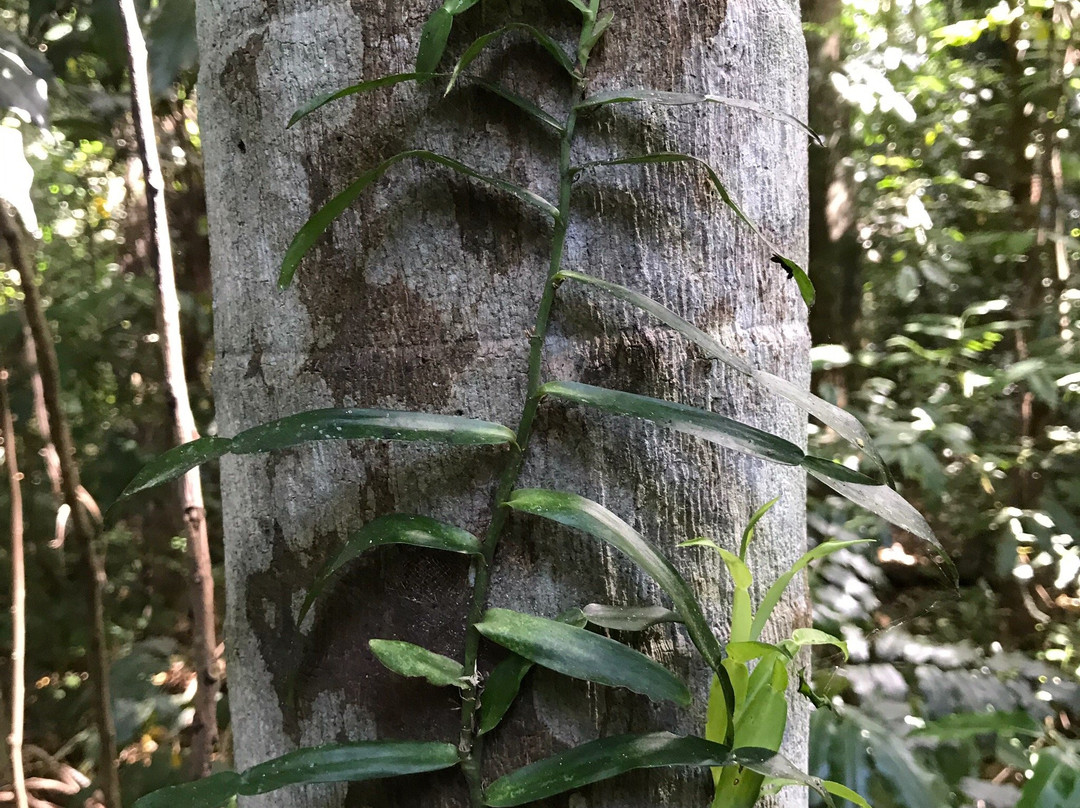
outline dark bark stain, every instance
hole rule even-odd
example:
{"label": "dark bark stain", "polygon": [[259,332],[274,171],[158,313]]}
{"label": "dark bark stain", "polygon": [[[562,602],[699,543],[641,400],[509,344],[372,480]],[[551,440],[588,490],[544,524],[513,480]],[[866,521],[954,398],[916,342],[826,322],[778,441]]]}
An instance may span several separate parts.
{"label": "dark bark stain", "polygon": [[241,118],[248,120],[256,120],[260,117],[261,103],[258,87],[258,78],[257,61],[263,50],[265,36],[262,31],[256,31],[249,36],[243,45],[230,55],[219,78],[220,84],[231,104]]}

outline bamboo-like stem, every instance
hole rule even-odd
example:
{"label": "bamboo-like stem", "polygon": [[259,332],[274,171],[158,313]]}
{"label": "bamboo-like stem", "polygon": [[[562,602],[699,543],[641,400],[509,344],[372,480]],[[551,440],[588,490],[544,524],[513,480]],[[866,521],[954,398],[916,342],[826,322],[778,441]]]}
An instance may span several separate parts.
{"label": "bamboo-like stem", "polygon": [[9,742],[13,788],[17,808],[29,808],[23,764],[23,740],[25,701],[25,644],[26,640],[25,609],[25,572],[23,538],[23,506],[21,488],[21,477],[18,467],[15,435],[7,384],[8,374],[6,368],[0,367],[0,430],[3,440],[4,458],[7,469],[10,497],[10,532],[12,584],[11,727]]}
{"label": "bamboo-like stem", "polygon": [[[150,259],[156,273],[158,289],[158,313],[168,405],[171,410],[174,442],[178,445],[197,439],[198,434],[191,407],[184,366],[179,307],[164,193],[164,185],[151,106],[146,46],[133,0],[118,0],[128,48],[132,114],[143,170],[148,216]],[[189,763],[190,773],[195,780],[210,774],[218,733],[216,707],[220,681],[215,651],[216,639],[213,578],[199,468],[194,468],[181,477],[181,502],[189,569],[189,595],[192,614],[192,649],[197,679]]]}
{"label": "bamboo-like stem", "polygon": [[117,764],[117,749],[109,690],[109,666],[104,615],[103,592],[106,580],[104,565],[96,549],[97,528],[79,494],[81,485],[70,428],[60,402],[60,377],[53,338],[47,322],[32,263],[23,246],[24,228],[16,213],[0,202],[0,236],[7,245],[13,266],[19,276],[24,299],[24,310],[37,352],[44,398],[59,460],[64,501],[70,509],[73,531],[82,559],[82,569],[88,613],[90,641],[88,660],[96,727],[99,737],[98,777],[106,808],[120,808],[121,803]]}
{"label": "bamboo-like stem", "polygon": [[593,0],[590,12],[584,15],[578,50],[577,76],[572,99],[560,142],[558,211],[553,231],[548,272],[531,335],[526,396],[516,432],[516,440],[497,485],[492,507],[492,518],[484,538],[483,553],[473,564],[473,598],[468,617],[464,661],[468,683],[462,690],[461,728],[459,740],[460,765],[469,787],[470,808],[483,808],[484,801],[481,778],[482,738],[477,732],[476,717],[479,695],[479,678],[477,674],[480,635],[474,625],[481,620],[486,607],[495,553],[510,514],[506,502],[516,485],[524,464],[540,401],[543,349],[558,284],[557,274],[561,270],[571,211],[573,176],[572,153],[577,117],[577,106],[584,97],[585,89],[584,75],[591,47],[592,34],[596,19],[598,0]]}

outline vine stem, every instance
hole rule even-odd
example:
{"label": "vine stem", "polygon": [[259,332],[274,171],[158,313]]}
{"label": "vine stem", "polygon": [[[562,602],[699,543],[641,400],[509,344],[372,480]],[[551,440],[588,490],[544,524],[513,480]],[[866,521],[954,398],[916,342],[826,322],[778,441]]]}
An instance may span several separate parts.
{"label": "vine stem", "polygon": [[589,11],[583,14],[573,95],[560,142],[558,211],[552,237],[548,273],[531,334],[526,397],[516,432],[516,439],[496,488],[492,509],[492,517],[483,542],[483,554],[473,562],[473,597],[467,620],[464,661],[467,683],[463,689],[459,744],[460,766],[468,784],[471,808],[484,808],[484,798],[481,776],[482,738],[477,731],[476,715],[479,704],[479,678],[477,670],[480,636],[474,625],[482,619],[486,607],[495,552],[508,520],[509,510],[506,502],[518,482],[525,460],[541,398],[543,348],[558,285],[557,274],[561,271],[570,218],[574,172],[571,160],[579,104],[584,98],[586,84],[584,75],[593,40],[599,0],[591,0]]}

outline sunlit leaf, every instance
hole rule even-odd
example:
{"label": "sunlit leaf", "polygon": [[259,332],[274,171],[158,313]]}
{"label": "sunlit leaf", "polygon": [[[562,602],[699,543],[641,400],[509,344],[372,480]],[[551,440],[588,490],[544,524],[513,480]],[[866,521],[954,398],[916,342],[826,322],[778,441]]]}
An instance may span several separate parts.
{"label": "sunlit leaf", "polygon": [[820,146],[824,145],[819,135],[805,123],[785,112],[771,109],[754,101],[733,98],[711,94],[672,92],[648,89],[621,89],[602,92],[589,96],[577,105],[579,109],[598,108],[609,104],[639,102],[653,103],[670,106],[680,106],[707,103],[750,111],[759,115],[797,127],[813,138],[816,144]]}
{"label": "sunlit leaf", "polygon": [[669,401],[573,382],[549,382],[540,388],[540,395],[592,407],[610,413],[639,418],[739,451],[787,465],[799,465],[804,457],[802,450],[794,444],[782,438],[712,412]]}
{"label": "sunlit leaf", "polygon": [[811,788],[819,794],[830,808],[835,808],[835,804],[823,786],[821,779],[803,772],[789,760],[777,752],[766,748],[743,747],[732,750],[731,757],[738,765],[768,777],[786,780]]}
{"label": "sunlit leaf", "polygon": [[594,625],[611,630],[638,632],[662,623],[682,622],[680,616],[675,612],[660,606],[616,606],[596,604],[587,604],[582,610],[587,620]]}
{"label": "sunlit leaf", "polygon": [[248,769],[244,774],[239,793],[246,796],[261,794],[292,785],[338,782],[355,782],[446,769],[459,763],[458,749],[452,744],[432,742],[392,741],[362,741],[353,743],[300,749]]}
{"label": "sunlit leaf", "polygon": [[226,438],[214,437],[203,437],[170,449],[153,459],[140,470],[119,496],[118,501],[128,498],[142,491],[179,478],[188,471],[206,462],[219,458],[229,452],[232,441]]}
{"label": "sunlit leaf", "polygon": [[712,185],[723,201],[754,233],[759,239],[773,254],[772,260],[781,265],[796,281],[807,307],[813,305],[815,294],[813,286],[804,269],[791,259],[784,256],[781,252],[762,232],[733,199],[716,170],[707,162],[691,155],[669,152],[653,153],[588,162],[574,170],[579,171],[602,166],[653,164],[674,164],[683,163],[697,166],[705,171]]}
{"label": "sunlit leaf", "polygon": [[944,551],[929,525],[919,512],[891,488],[881,485],[865,485],[846,481],[822,474],[813,469],[808,469],[811,475],[854,503],[928,542],[944,554]]}
{"label": "sunlit leaf", "polygon": [[354,94],[366,92],[376,89],[395,85],[403,82],[420,80],[427,77],[427,74],[413,72],[384,76],[373,80],[361,82],[333,91],[312,98],[294,112],[286,127],[291,127],[302,119],[316,110],[331,102]]}
{"label": "sunlit leaf", "polygon": [[726,644],[725,649],[730,659],[742,664],[776,653],[790,658],[786,651],[778,646],[758,641],[745,641],[741,642],[730,642]]}
{"label": "sunlit leaf", "polygon": [[[758,508],[752,515],[743,531],[740,544],[739,558],[745,561],[750,544],[753,539],[757,523],[768,513],[775,504],[779,501],[780,497],[775,497]],[[804,458],[803,464],[805,465],[806,459]]]}
{"label": "sunlit leaf", "polygon": [[684,706],[690,704],[691,696],[685,685],[669,671],[645,655],[611,639],[556,621],[503,609],[489,609],[476,627],[482,635],[517,654],[545,667],[571,677],[615,687],[624,687],[655,700],[668,700]]}
{"label": "sunlit leaf", "polygon": [[465,674],[463,666],[459,662],[416,645],[406,642],[376,639],[371,639],[368,645],[379,661],[390,670],[403,676],[414,678],[423,678],[432,685],[464,687],[463,678]]}
{"label": "sunlit leaf", "polygon": [[243,777],[236,772],[226,771],[214,774],[199,780],[159,789],[138,799],[134,803],[133,808],[219,808],[228,804],[239,792]]}
{"label": "sunlit leaf", "polygon": [[483,51],[492,41],[514,32],[522,32],[527,34],[552,56],[556,63],[572,76],[575,74],[573,62],[563,49],[546,34],[533,26],[522,23],[513,23],[483,35],[478,38],[464,51],[454,68],[445,92],[449,93],[462,73]]}
{"label": "sunlit leaf", "polygon": [[298,413],[241,432],[233,439],[229,451],[236,454],[266,452],[291,447],[308,441],[368,439],[433,442],[457,445],[495,445],[513,442],[514,432],[500,424],[454,416],[404,411],[371,409],[331,408]]}
{"label": "sunlit leaf", "polygon": [[408,514],[389,514],[377,518],[367,523],[359,530],[351,534],[343,547],[321,571],[309,590],[298,616],[298,623],[302,623],[308,611],[323,591],[328,580],[345,565],[371,548],[394,544],[403,544],[464,554],[480,555],[482,551],[481,543],[474,535],[456,526],[423,516]]}
{"label": "sunlit leaf", "polygon": [[740,557],[720,546],[711,540],[703,538],[696,539],[681,543],[679,547],[707,546],[720,555],[731,575],[735,586],[733,594],[730,642],[744,642],[750,639],[749,633],[753,617],[749,589],[752,584],[752,575],[748,567]]}
{"label": "sunlit leaf", "polygon": [[848,647],[845,641],[829,633],[813,628],[799,628],[794,630],[791,637],[781,644],[793,654],[800,648],[806,646],[813,646],[830,645],[839,649],[843,654],[845,661],[848,657]]}
{"label": "sunlit leaf", "polygon": [[485,791],[485,803],[493,808],[508,808],[526,804],[610,778],[635,769],[680,766],[705,767],[723,765],[729,760],[729,747],[697,737],[680,737],[664,731],[641,735],[625,735],[597,740],[571,749],[518,770],[495,781]]}
{"label": "sunlit leaf", "polygon": [[294,237],[283,259],[278,281],[280,287],[285,288],[289,286],[303,257],[336,218],[343,213],[366,188],[379,179],[394,165],[409,159],[431,162],[448,167],[466,176],[511,194],[554,218],[558,216],[558,209],[540,196],[520,186],[502,179],[483,174],[454,159],[426,150],[408,150],[393,156],[363,173],[344,190],[335,196],[311,216]]}
{"label": "sunlit leaf", "polygon": [[730,716],[734,709],[734,695],[728,673],[722,666],[723,652],[707,621],[693,592],[685,580],[661,553],[623,520],[596,502],[572,493],[538,489],[521,489],[513,492],[507,504],[512,509],[536,515],[582,531],[614,547],[626,555],[659,585],[672,601],[677,612],[682,618],[692,642],[718,677],[725,702],[724,708]]}
{"label": "sunlit leaf", "polygon": [[866,543],[872,540],[851,540],[849,541],[833,541],[825,542],[812,549],[799,558],[792,566],[773,583],[767,591],[758,608],[751,630],[750,640],[758,640],[770,616],[782,597],[792,579],[815,560],[825,557],[842,549]]}
{"label": "sunlit leaf", "polygon": [[748,362],[723,346],[713,337],[653,299],[625,287],[579,272],[563,270],[557,274],[557,280],[571,279],[601,289],[613,297],[623,300],[648,313],[702,348],[706,354],[747,375],[767,390],[786,399],[817,419],[872,458],[887,475],[887,468],[872,442],[868,432],[858,419],[843,409],[786,380],[767,372],[753,368]]}
{"label": "sunlit leaf", "polygon": [[1017,735],[1026,735],[1030,737],[1040,737],[1043,733],[1042,726],[1024,711],[994,711],[956,713],[928,722],[923,726],[913,730],[908,734],[913,737],[923,736],[936,738],[943,741],[962,740],[976,736],[990,733],[1000,737],[1009,737]]}

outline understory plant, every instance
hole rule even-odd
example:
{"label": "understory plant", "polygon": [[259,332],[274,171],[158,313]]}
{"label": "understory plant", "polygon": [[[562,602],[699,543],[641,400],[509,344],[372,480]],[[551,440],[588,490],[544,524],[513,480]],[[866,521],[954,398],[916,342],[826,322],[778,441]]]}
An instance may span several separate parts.
{"label": "understory plant", "polygon": [[[124,497],[174,478],[197,465],[230,453],[270,452],[310,441],[373,439],[507,447],[493,496],[488,529],[483,537],[421,514],[385,513],[359,528],[326,564],[301,607],[301,623],[331,577],[360,554],[385,545],[404,544],[472,557],[472,595],[462,660],[452,659],[410,643],[372,638],[371,651],[391,671],[460,692],[460,736],[443,742],[378,739],[300,749],[241,772],[220,772],[203,780],[154,792],[138,802],[141,808],[220,805],[239,795],[263,794],[289,785],[367,780],[458,767],[468,785],[470,808],[525,805],[639,768],[695,766],[714,770],[717,806],[753,806],[766,785],[775,789],[794,782],[865,805],[865,801],[839,784],[824,783],[800,771],[778,752],[786,724],[788,674],[800,646],[840,640],[805,628],[777,645],[761,641],[762,629],[790,581],[812,561],[844,546],[833,542],[809,552],[773,584],[754,615],[746,554],[760,510],[748,527],[737,553],[700,539],[721,554],[735,580],[732,623],[725,647],[706,620],[697,595],[667,558],[620,517],[598,503],[571,492],[517,487],[541,407],[572,404],[651,422],[779,464],[798,466],[858,504],[933,543],[935,539],[923,518],[893,490],[861,424],[849,414],[785,380],[758,369],[655,299],[564,265],[564,247],[571,222],[575,177],[618,165],[667,164],[704,172],[720,198],[765,244],[811,304],[814,289],[802,268],[769,242],[730,196],[717,170],[692,155],[664,152],[625,155],[587,163],[575,163],[575,132],[579,118],[602,106],[639,102],[672,105],[720,103],[802,125],[791,117],[739,99],[642,89],[589,94],[587,72],[590,54],[613,20],[597,0],[565,0],[581,14],[580,37],[573,57],[547,33],[519,22],[481,36],[466,49],[449,74],[437,73],[454,19],[480,0],[446,0],[424,26],[414,71],[362,82],[312,100],[292,116],[291,126],[333,100],[406,82],[446,81],[447,92],[464,80],[497,94],[560,138],[557,201],[429,150],[413,149],[391,156],[364,173],[315,213],[298,232],[283,259],[279,282],[288,287],[306,252],[339,214],[394,165],[410,159],[435,163],[510,195],[548,215],[552,222],[550,261],[529,342],[527,394],[515,427],[465,417],[408,411],[347,408],[303,412],[241,432],[232,438],[205,437],[165,453],[144,468],[125,491]],[[578,284],[596,295],[620,299],[670,327],[715,359],[821,420],[876,462],[882,481],[806,452],[788,440],[706,410],[597,386],[542,378],[543,349],[558,288],[565,283]],[[689,706],[692,691],[670,671],[639,651],[587,627],[636,632],[662,622],[680,623],[714,675],[704,735],[689,737],[660,732],[599,738],[485,783],[482,774],[484,737],[500,723],[535,664],[571,677]],[[575,529],[624,553],[664,591],[671,605],[588,604],[552,618],[487,607],[495,554],[512,512],[531,515]],[[562,119],[506,88],[469,77],[468,67],[492,42],[513,31],[533,38],[567,76],[569,103]],[[510,654],[484,678],[476,665],[483,640],[503,647]]]}

